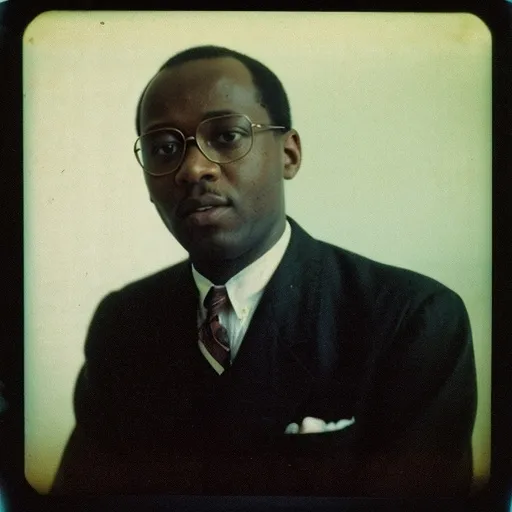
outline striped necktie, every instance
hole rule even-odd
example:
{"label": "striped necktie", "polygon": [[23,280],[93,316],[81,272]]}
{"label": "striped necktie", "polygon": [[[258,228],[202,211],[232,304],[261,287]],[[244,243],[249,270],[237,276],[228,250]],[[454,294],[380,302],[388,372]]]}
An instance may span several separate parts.
{"label": "striped necktie", "polygon": [[230,355],[229,340],[227,330],[219,321],[219,313],[228,303],[229,299],[225,287],[216,287],[212,286],[209,291],[204,301],[204,306],[207,310],[207,318],[201,326],[199,334],[200,340],[215,360],[225,369],[230,365]]}

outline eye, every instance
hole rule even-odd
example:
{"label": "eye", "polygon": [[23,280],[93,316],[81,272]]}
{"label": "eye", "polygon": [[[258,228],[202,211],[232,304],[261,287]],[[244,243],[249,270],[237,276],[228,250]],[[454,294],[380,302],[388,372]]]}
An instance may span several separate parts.
{"label": "eye", "polygon": [[167,157],[177,155],[180,151],[180,144],[177,142],[165,142],[160,143],[153,143],[151,153],[154,156],[158,156]]}
{"label": "eye", "polygon": [[244,135],[244,134],[234,130],[228,130],[230,131],[225,131],[217,134],[216,137],[216,142],[218,142],[222,144],[231,144],[239,142]]}
{"label": "eye", "polygon": [[161,131],[146,135],[143,141],[143,148],[148,158],[157,159],[163,159],[167,160],[171,158],[175,158],[180,156],[183,148],[183,141],[178,138],[173,132]]}
{"label": "eye", "polygon": [[250,138],[250,133],[240,127],[227,127],[224,129],[220,129],[213,132],[208,136],[207,143],[209,146],[218,150],[223,150],[237,149],[245,146]]}

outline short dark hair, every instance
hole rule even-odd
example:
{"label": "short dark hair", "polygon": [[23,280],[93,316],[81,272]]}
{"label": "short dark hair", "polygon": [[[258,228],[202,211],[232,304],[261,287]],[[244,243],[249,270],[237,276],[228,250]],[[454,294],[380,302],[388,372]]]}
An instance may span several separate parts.
{"label": "short dark hair", "polygon": [[[194,60],[231,57],[236,59],[246,66],[252,76],[253,82],[259,94],[258,100],[267,111],[272,124],[284,126],[287,130],[291,129],[291,116],[290,107],[287,95],[281,82],[271,70],[260,62],[246,55],[227,48],[209,45],[190,48],[178,53],[166,61],[157,72]],[[149,84],[148,83],[142,93],[137,104],[136,117],[136,131],[140,136],[140,113],[142,101]]]}

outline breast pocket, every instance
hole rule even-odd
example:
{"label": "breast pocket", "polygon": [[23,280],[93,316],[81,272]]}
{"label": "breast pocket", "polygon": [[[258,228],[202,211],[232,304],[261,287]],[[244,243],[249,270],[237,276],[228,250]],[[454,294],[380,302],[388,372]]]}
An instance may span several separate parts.
{"label": "breast pocket", "polygon": [[310,434],[282,434],[279,451],[281,464],[278,476],[286,485],[289,494],[324,495],[343,495],[347,489],[351,489],[351,480],[354,469],[355,456],[356,423],[355,423],[339,431]]}
{"label": "breast pocket", "polygon": [[328,379],[318,379],[314,381],[310,391],[307,396],[302,402],[296,411],[293,421],[299,423],[306,417],[312,417],[322,419],[327,423],[332,422],[337,422],[342,419],[349,419],[354,417],[356,409],[356,397],[351,383],[336,379],[332,378]]}
{"label": "breast pocket", "polygon": [[293,455],[313,455],[317,454],[330,455],[336,452],[343,451],[351,451],[354,446],[355,437],[357,429],[357,425],[354,417],[354,422],[339,430],[328,432],[300,434],[281,434],[279,441],[283,452]]}

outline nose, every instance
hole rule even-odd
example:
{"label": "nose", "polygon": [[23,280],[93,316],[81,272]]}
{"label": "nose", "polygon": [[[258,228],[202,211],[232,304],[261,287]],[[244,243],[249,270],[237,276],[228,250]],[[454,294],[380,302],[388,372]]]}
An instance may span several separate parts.
{"label": "nose", "polygon": [[210,181],[214,181],[218,178],[220,171],[219,165],[207,159],[198,147],[196,141],[192,139],[187,139],[187,143],[185,155],[181,164],[175,174],[175,181],[177,185],[188,183],[194,183],[203,180]]}

